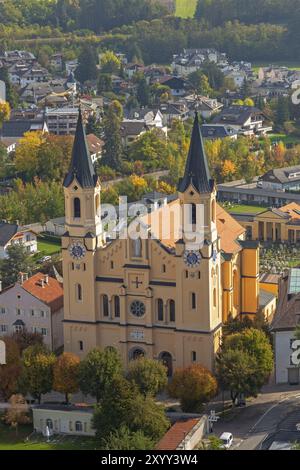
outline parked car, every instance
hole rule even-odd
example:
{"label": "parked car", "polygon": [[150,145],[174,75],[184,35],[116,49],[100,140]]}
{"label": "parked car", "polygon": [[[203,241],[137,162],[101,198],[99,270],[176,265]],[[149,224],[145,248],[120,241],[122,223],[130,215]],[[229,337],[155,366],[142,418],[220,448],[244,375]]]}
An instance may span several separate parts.
{"label": "parked car", "polygon": [[225,432],[221,435],[220,439],[222,442],[222,448],[227,449],[228,449],[232,446],[233,442],[233,435],[231,433]]}
{"label": "parked car", "polygon": [[51,261],[52,257],[51,259],[51,256],[47,255],[49,256],[43,256],[39,261],[40,263],[44,263],[50,261]]}

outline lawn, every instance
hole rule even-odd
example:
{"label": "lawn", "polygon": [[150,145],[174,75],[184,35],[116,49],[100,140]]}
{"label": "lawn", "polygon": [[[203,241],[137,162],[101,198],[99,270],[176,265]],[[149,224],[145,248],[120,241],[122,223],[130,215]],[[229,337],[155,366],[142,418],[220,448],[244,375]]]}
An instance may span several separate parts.
{"label": "lawn", "polygon": [[292,145],[300,144],[300,138],[296,136],[289,135],[283,134],[277,133],[279,134],[268,134],[268,136],[270,139],[272,143],[278,142],[282,141],[285,145],[294,144]]}
{"label": "lawn", "polygon": [[53,441],[48,444],[43,436],[39,435],[32,437],[27,442],[26,439],[32,432],[32,426],[20,426],[17,437],[15,430],[7,426],[0,422],[0,451],[3,450],[97,450],[98,446],[94,438],[86,438],[67,436],[58,436],[50,439]]}
{"label": "lawn", "polygon": [[300,70],[300,62],[282,61],[275,62],[269,61],[271,62],[261,62],[253,63],[252,67],[254,71],[258,71],[260,67],[267,67],[271,65],[280,67],[282,66],[287,67],[292,70]]}
{"label": "lawn", "polygon": [[59,253],[61,250],[61,243],[55,240],[51,241],[45,239],[41,237],[38,237],[38,248],[39,254],[38,252],[38,257],[51,255]]}
{"label": "lawn", "polygon": [[259,206],[243,205],[233,204],[229,206],[227,206],[225,205],[224,207],[228,212],[238,214],[256,214],[264,211],[266,208]]}
{"label": "lawn", "polygon": [[176,0],[176,8],[175,15],[182,18],[187,18],[192,17],[194,16],[197,4],[197,0]]}

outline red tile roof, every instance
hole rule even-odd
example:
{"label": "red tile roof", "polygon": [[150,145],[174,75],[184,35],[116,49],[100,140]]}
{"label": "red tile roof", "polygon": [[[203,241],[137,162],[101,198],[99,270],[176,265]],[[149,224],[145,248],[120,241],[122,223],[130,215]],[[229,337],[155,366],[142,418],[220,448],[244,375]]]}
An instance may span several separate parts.
{"label": "red tile roof", "polygon": [[156,446],[156,450],[176,450],[181,443],[185,438],[199,422],[200,418],[193,418],[182,421],[179,421],[175,423],[163,437]]}
{"label": "red tile roof", "polygon": [[43,302],[51,308],[52,313],[62,308],[63,306],[63,286],[55,279],[49,276],[47,284],[45,281],[45,275],[42,273],[37,273],[24,282],[22,286],[25,290]]}

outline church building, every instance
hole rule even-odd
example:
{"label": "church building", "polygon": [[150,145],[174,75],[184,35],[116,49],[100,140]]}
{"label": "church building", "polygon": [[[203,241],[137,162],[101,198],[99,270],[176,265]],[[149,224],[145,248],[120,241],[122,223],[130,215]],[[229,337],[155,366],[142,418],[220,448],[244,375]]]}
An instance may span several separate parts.
{"label": "church building", "polygon": [[[64,291],[64,334],[65,350],[83,357],[94,347],[104,348],[112,346],[119,350],[126,368],[129,361],[142,356],[163,361],[167,365],[170,377],[175,369],[199,363],[213,371],[215,354],[220,348],[223,324],[231,316],[246,315],[252,318],[259,312],[266,313],[271,299],[261,294],[259,286],[259,242],[246,240],[245,229],[228,214],[216,201],[216,186],[210,175],[197,115],[194,122],[189,152],[184,175],[178,186],[178,199],[142,217],[143,223],[151,235],[147,239],[107,238],[101,215],[101,185],[90,158],[81,116],[79,115],[70,168],[64,182],[66,221],[66,232],[62,238]],[[180,235],[174,227],[166,237],[160,229],[160,223],[151,224],[152,219],[162,221],[175,204],[181,208],[191,207],[192,226],[196,225],[197,205],[203,207],[203,242],[200,249],[192,250],[186,237]]]}

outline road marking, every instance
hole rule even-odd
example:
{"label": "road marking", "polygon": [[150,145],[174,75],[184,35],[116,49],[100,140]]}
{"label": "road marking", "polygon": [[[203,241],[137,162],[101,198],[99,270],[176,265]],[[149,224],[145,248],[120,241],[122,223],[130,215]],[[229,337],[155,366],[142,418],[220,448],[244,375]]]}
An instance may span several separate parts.
{"label": "road marking", "polygon": [[[277,403],[271,406],[259,419],[250,430],[247,435],[251,434],[253,431],[260,423],[271,411],[282,403],[289,399],[291,397],[285,397],[285,398],[281,400]],[[298,398],[297,396],[296,398]]]}

